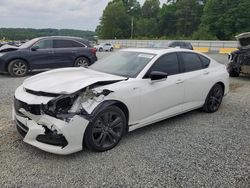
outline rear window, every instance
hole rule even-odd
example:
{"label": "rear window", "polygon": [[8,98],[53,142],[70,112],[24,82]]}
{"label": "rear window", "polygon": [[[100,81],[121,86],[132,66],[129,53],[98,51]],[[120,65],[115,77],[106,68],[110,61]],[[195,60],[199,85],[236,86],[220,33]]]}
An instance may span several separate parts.
{"label": "rear window", "polygon": [[181,53],[180,53],[182,57],[183,62],[185,70],[185,72],[189,72],[198,70],[203,69],[203,64],[201,60],[198,55],[194,53],[183,52]]}
{"label": "rear window", "polygon": [[53,46],[55,47],[53,48],[69,48],[80,47],[84,47],[83,45],[78,42],[70,40],[66,40],[58,39],[59,40],[54,40]]}
{"label": "rear window", "polygon": [[210,63],[210,59],[209,59],[206,57],[202,55],[199,55],[200,58],[202,62],[204,68],[207,68],[208,67]]}

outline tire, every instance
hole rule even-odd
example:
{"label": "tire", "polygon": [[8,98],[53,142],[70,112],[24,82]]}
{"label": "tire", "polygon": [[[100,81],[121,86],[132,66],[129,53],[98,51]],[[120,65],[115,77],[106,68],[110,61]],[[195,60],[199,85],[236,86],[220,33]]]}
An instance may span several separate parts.
{"label": "tire", "polygon": [[236,71],[233,69],[232,68],[229,72],[230,77],[239,77],[240,73]]}
{"label": "tire", "polygon": [[112,48],[110,48],[111,53],[114,49]]}
{"label": "tire", "polygon": [[205,103],[203,107],[203,111],[207,112],[208,113],[212,113],[216,112],[219,108],[221,104],[224,94],[224,92],[223,87],[219,84],[215,84],[209,92],[206,99]]}
{"label": "tire", "polygon": [[102,52],[103,50],[103,48],[99,48],[99,52]]}
{"label": "tire", "polygon": [[90,63],[88,59],[84,57],[80,57],[76,59],[74,65],[76,67],[88,67]]}
{"label": "tire", "polygon": [[11,76],[16,77],[23,77],[27,75],[28,71],[28,66],[27,62],[23,61],[25,60],[18,59],[14,59],[16,60],[12,60],[9,64],[8,67],[8,71]]}
{"label": "tire", "polygon": [[93,150],[100,152],[106,151],[111,149],[115,147],[119,142],[126,131],[126,118],[123,111],[119,108],[115,106],[110,106],[98,113],[92,122],[90,122],[86,129],[83,140],[85,145],[90,149]]}

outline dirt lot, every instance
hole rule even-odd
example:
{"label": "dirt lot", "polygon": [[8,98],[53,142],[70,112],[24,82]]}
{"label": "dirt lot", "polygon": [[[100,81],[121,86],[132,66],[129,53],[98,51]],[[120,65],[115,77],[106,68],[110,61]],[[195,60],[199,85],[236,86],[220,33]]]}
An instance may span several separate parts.
{"label": "dirt lot", "polygon": [[[207,114],[197,110],[137,130],[126,135],[118,146],[112,150],[102,153],[98,153],[86,150],[67,156],[59,156],[44,152],[24,143],[18,134],[11,120],[11,107],[15,88],[23,82],[24,78],[12,78],[6,75],[0,75],[0,187],[123,187],[241,187],[250,187],[250,77],[244,76],[237,78],[230,79],[230,93],[224,98],[223,103],[219,111],[213,114]],[[220,62],[226,61],[226,56],[215,55],[209,54]],[[102,53],[97,55],[101,58],[108,53]]]}

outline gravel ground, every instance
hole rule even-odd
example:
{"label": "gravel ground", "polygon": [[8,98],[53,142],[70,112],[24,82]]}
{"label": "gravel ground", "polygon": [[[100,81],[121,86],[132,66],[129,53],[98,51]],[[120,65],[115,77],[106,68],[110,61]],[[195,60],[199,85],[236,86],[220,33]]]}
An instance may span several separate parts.
{"label": "gravel ground", "polygon": [[[250,187],[250,77],[244,77],[230,79],[230,94],[224,98],[223,103],[219,111],[213,114],[204,113],[198,110],[181,115],[137,130],[126,135],[117,147],[107,152],[99,153],[86,150],[67,156],[59,156],[44,152],[24,143],[18,134],[11,120],[11,105],[15,88],[23,82],[24,78],[12,78],[6,75],[0,75],[0,187],[227,187],[233,187],[246,188]],[[221,62],[226,61],[226,56],[216,55],[210,55]],[[97,55],[101,58],[109,53],[102,53]]]}

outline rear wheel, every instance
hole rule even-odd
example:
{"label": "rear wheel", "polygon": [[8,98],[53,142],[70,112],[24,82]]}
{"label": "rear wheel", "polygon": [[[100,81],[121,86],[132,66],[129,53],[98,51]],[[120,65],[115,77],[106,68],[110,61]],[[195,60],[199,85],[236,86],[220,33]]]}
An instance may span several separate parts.
{"label": "rear wheel", "polygon": [[102,52],[103,50],[103,48],[99,48],[99,51]]}
{"label": "rear wheel", "polygon": [[17,60],[13,60],[9,63],[8,67],[8,71],[11,76],[18,77],[22,77],[27,75],[28,71],[28,65],[25,61],[20,59],[15,59]]}
{"label": "rear wheel", "polygon": [[113,148],[114,147],[118,144],[125,132],[126,128],[126,119],[124,114],[123,111],[119,108],[115,106],[109,106],[104,110],[97,114],[97,115],[92,122],[90,122],[85,132],[84,141],[85,145],[89,148],[98,151],[106,151]]}
{"label": "rear wheel", "polygon": [[215,84],[210,91],[211,92],[209,92],[204,105],[203,108],[204,111],[210,113],[216,112],[219,108],[221,104],[223,98],[224,92],[222,86],[219,84]]}
{"label": "rear wheel", "polygon": [[76,59],[74,65],[76,67],[88,67],[89,65],[89,60],[87,58],[83,57],[80,57]]}
{"label": "rear wheel", "polygon": [[111,52],[114,50],[112,46],[110,49]]}

